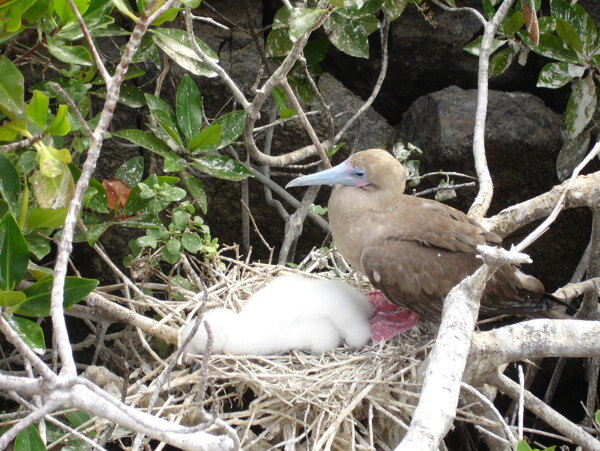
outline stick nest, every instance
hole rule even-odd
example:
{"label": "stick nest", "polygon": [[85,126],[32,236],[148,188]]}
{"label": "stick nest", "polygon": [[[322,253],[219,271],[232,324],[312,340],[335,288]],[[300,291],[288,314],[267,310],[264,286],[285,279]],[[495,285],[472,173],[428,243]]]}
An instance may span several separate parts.
{"label": "stick nest", "polygon": [[[298,351],[282,355],[262,356],[211,355],[204,366],[204,356],[187,355],[162,387],[157,386],[158,375],[167,367],[164,361],[145,362],[145,371],[139,382],[143,383],[134,404],[143,405],[152,393],[159,389],[160,397],[155,409],[184,424],[212,423],[208,417],[217,417],[236,429],[242,448],[251,450],[286,449],[291,445],[299,449],[388,449],[399,441],[418,400],[417,368],[426,356],[432,340],[432,326],[422,321],[416,327],[387,342],[368,345],[360,349],[344,347],[319,355]],[[321,278],[341,278],[364,291],[373,290],[367,280],[351,273],[333,252],[313,251],[297,269],[257,263],[250,264],[223,257],[217,264],[201,266],[202,278],[206,281],[207,309],[225,306],[239,311],[250,296],[276,276],[294,272]],[[173,308],[155,305],[154,312],[164,312],[162,323],[179,329],[189,314],[198,310],[200,303],[197,296],[181,302],[165,301]],[[218,423],[209,426],[219,433]]]}

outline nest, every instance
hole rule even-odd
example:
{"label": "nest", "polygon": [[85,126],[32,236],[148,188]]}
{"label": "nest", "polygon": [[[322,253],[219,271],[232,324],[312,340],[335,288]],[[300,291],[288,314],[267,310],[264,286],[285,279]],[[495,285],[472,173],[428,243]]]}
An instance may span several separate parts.
{"label": "nest", "polygon": [[[202,409],[234,428],[244,449],[260,450],[289,448],[304,449],[389,449],[397,444],[408,424],[419,394],[417,367],[426,356],[432,340],[431,325],[421,321],[418,326],[385,343],[368,345],[360,349],[344,347],[319,355],[298,351],[273,356],[246,356],[212,355],[204,365],[205,357],[190,355],[170,373],[168,381],[161,386],[158,375],[166,370],[166,362],[162,360],[147,361],[133,376],[138,378],[137,390],[127,400],[135,405],[145,406],[152,394],[159,395],[155,410],[177,422],[190,425],[206,421],[207,416]],[[222,306],[239,310],[250,296],[273,278],[281,274],[300,271],[313,277],[340,278],[365,291],[372,289],[367,281],[340,265],[337,256],[330,251],[314,251],[297,269],[256,263],[250,264],[223,257],[218,264],[202,265],[203,279],[208,281],[206,309]],[[197,296],[183,301],[169,301],[153,311],[163,315],[161,322],[179,328],[189,313],[198,310]],[[137,333],[128,346],[139,347],[134,341],[140,337]]]}

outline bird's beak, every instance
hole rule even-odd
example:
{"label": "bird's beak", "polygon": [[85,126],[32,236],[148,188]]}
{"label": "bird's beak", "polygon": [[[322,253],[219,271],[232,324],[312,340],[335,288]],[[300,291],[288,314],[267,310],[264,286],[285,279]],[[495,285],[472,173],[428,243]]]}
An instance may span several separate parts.
{"label": "bird's beak", "polygon": [[299,177],[292,180],[286,185],[286,188],[300,186],[336,184],[345,185],[356,185],[356,179],[352,173],[353,167],[350,162],[347,160],[336,166],[331,168],[317,173]]}

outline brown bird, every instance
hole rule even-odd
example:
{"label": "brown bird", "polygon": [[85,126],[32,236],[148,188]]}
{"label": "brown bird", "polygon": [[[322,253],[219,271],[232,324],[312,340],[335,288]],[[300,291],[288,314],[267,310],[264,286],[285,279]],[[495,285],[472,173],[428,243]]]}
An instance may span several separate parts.
{"label": "brown bird", "polygon": [[[371,149],[356,153],[339,165],[327,170],[292,180],[286,187],[328,184],[335,184],[328,205],[329,220],[335,245],[348,262],[367,276],[373,285],[395,304],[407,308],[425,318],[439,322],[444,298],[453,287],[481,266],[482,260],[477,258],[477,245],[501,245],[501,237],[489,231],[460,211],[439,202],[403,194],[407,176],[404,168],[387,150]],[[514,266],[500,267],[487,284],[481,300],[480,312],[484,315],[507,314],[525,314],[548,311],[549,306],[544,297],[544,285],[536,278],[523,274]]]}

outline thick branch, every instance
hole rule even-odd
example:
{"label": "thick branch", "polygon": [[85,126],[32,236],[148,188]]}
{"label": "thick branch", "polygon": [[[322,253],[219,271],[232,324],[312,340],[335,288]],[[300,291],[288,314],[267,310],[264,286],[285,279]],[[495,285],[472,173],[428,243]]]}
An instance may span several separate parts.
{"label": "thick branch", "polygon": [[600,202],[600,171],[589,175],[580,176],[556,186],[546,193],[507,208],[491,218],[481,220],[482,225],[488,229],[504,237],[525,225],[548,216],[557,203],[562,193],[566,190],[565,208],[586,207],[592,208],[597,207]]}

